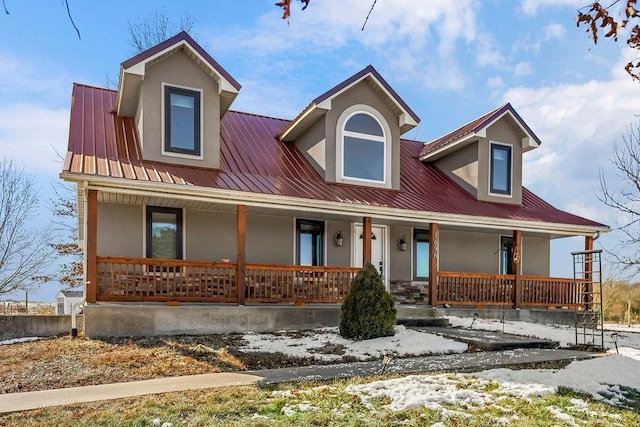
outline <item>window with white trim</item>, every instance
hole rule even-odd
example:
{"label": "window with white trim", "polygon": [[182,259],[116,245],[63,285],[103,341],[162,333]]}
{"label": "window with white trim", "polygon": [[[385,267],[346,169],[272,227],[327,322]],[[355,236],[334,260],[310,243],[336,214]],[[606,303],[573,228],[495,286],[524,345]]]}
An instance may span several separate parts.
{"label": "window with white trim", "polygon": [[381,183],[386,183],[387,146],[386,148],[387,137],[380,121],[372,114],[363,111],[359,111],[350,115],[344,122],[342,133],[342,177],[352,179]]}
{"label": "window with white trim", "polygon": [[201,146],[201,94],[199,91],[169,86],[164,87],[164,151],[169,152],[196,156],[200,156],[202,151]]}
{"label": "window with white trim", "polygon": [[511,195],[512,189],[512,146],[506,145],[491,143],[490,146],[490,193],[504,195]]}

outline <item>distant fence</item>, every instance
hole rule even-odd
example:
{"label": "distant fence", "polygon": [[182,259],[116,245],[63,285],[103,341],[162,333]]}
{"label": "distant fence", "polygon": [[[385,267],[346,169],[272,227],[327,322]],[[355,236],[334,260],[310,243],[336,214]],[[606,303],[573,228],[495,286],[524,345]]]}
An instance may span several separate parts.
{"label": "distant fence", "polygon": [[[0,315],[0,341],[18,338],[31,337],[37,336],[42,337],[55,336],[65,334],[69,334],[71,330],[71,316],[67,315],[55,316],[57,315],[20,315],[10,316]],[[78,330],[84,330],[84,316],[79,314],[76,318]]]}

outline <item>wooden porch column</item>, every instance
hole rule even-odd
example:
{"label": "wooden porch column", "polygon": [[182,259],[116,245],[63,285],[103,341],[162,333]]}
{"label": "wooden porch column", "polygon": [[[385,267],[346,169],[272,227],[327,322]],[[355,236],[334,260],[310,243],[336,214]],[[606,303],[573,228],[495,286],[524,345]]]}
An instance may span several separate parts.
{"label": "wooden porch column", "polygon": [[439,238],[438,223],[431,223],[429,227],[429,279],[428,300],[430,305],[435,306],[438,304],[438,269],[439,247]]}
{"label": "wooden porch column", "polygon": [[371,243],[372,233],[372,217],[363,217],[363,268],[367,263],[371,263],[371,255],[372,247]]}
{"label": "wooden porch column", "polygon": [[237,302],[240,306],[245,304],[245,281],[246,269],[245,265],[246,247],[246,205],[237,205],[237,254],[236,261],[237,265],[236,276],[236,282]]}
{"label": "wooden porch column", "polygon": [[515,274],[514,293],[514,299],[513,303],[516,308],[520,307],[522,302],[522,285],[521,278],[522,274],[521,267],[522,245],[522,232],[519,230],[513,230],[513,246],[514,244],[512,259],[511,259],[513,270]]}
{"label": "wooden porch column", "polygon": [[87,217],[86,242],[86,302],[95,304],[97,296],[97,209],[97,190],[88,190],[87,201]]}
{"label": "wooden porch column", "polygon": [[[585,299],[585,309],[589,311],[592,307],[593,299],[593,285],[592,281],[593,277],[593,254],[585,254],[584,277],[585,280],[587,280],[587,285]],[[593,250],[594,244],[594,240],[592,236],[585,236],[585,251],[589,251]]]}

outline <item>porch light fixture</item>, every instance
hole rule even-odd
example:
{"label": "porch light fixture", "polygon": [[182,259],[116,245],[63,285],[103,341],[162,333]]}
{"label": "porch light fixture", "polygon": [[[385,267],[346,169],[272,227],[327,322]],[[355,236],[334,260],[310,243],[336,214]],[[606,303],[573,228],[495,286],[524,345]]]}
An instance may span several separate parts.
{"label": "porch light fixture", "polygon": [[342,247],[343,245],[343,237],[340,230],[334,237],[334,241],[336,246],[338,247]]}
{"label": "porch light fixture", "polygon": [[[373,233],[372,232],[371,238],[372,240],[376,240],[376,235]],[[364,236],[362,232],[360,235],[360,239],[363,239]]]}
{"label": "porch light fixture", "polygon": [[398,249],[401,251],[406,251],[407,249],[407,242],[404,235],[398,239]]}

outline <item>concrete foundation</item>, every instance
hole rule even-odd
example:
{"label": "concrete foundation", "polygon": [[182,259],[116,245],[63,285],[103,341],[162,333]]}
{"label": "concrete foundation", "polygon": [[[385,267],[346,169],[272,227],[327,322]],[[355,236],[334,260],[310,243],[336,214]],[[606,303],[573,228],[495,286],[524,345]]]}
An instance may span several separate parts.
{"label": "concrete foundation", "polygon": [[[266,304],[239,306],[227,304],[206,304],[186,303],[176,306],[168,306],[158,303],[98,303],[85,306],[85,335],[89,338],[135,336],[196,335],[255,332],[272,332],[282,330],[299,330],[338,326],[340,318],[341,306],[337,304],[312,304],[302,307],[283,304]],[[482,318],[503,319],[503,313],[506,320],[540,323],[573,325],[575,321],[575,312],[567,310],[555,310],[513,309],[489,308],[479,309],[460,307],[443,308],[420,305],[397,304],[397,319],[419,319],[452,316],[472,318],[475,312]]]}
{"label": "concrete foundation", "polygon": [[143,304],[119,303],[88,304],[85,308],[86,326],[84,335],[91,338],[102,337],[185,335],[197,335],[254,332],[271,332],[281,330],[296,330],[335,326],[339,324],[341,305],[310,305],[299,307],[289,305],[273,304],[238,306],[226,304],[184,304],[177,306],[166,306],[162,304],[147,303]]}
{"label": "concrete foundation", "polygon": [[[18,338],[31,337],[43,337],[54,336],[71,333],[71,316],[67,315],[24,315],[4,316],[0,316],[0,341]],[[78,330],[82,331],[84,326],[84,315],[77,315],[76,318]]]}

